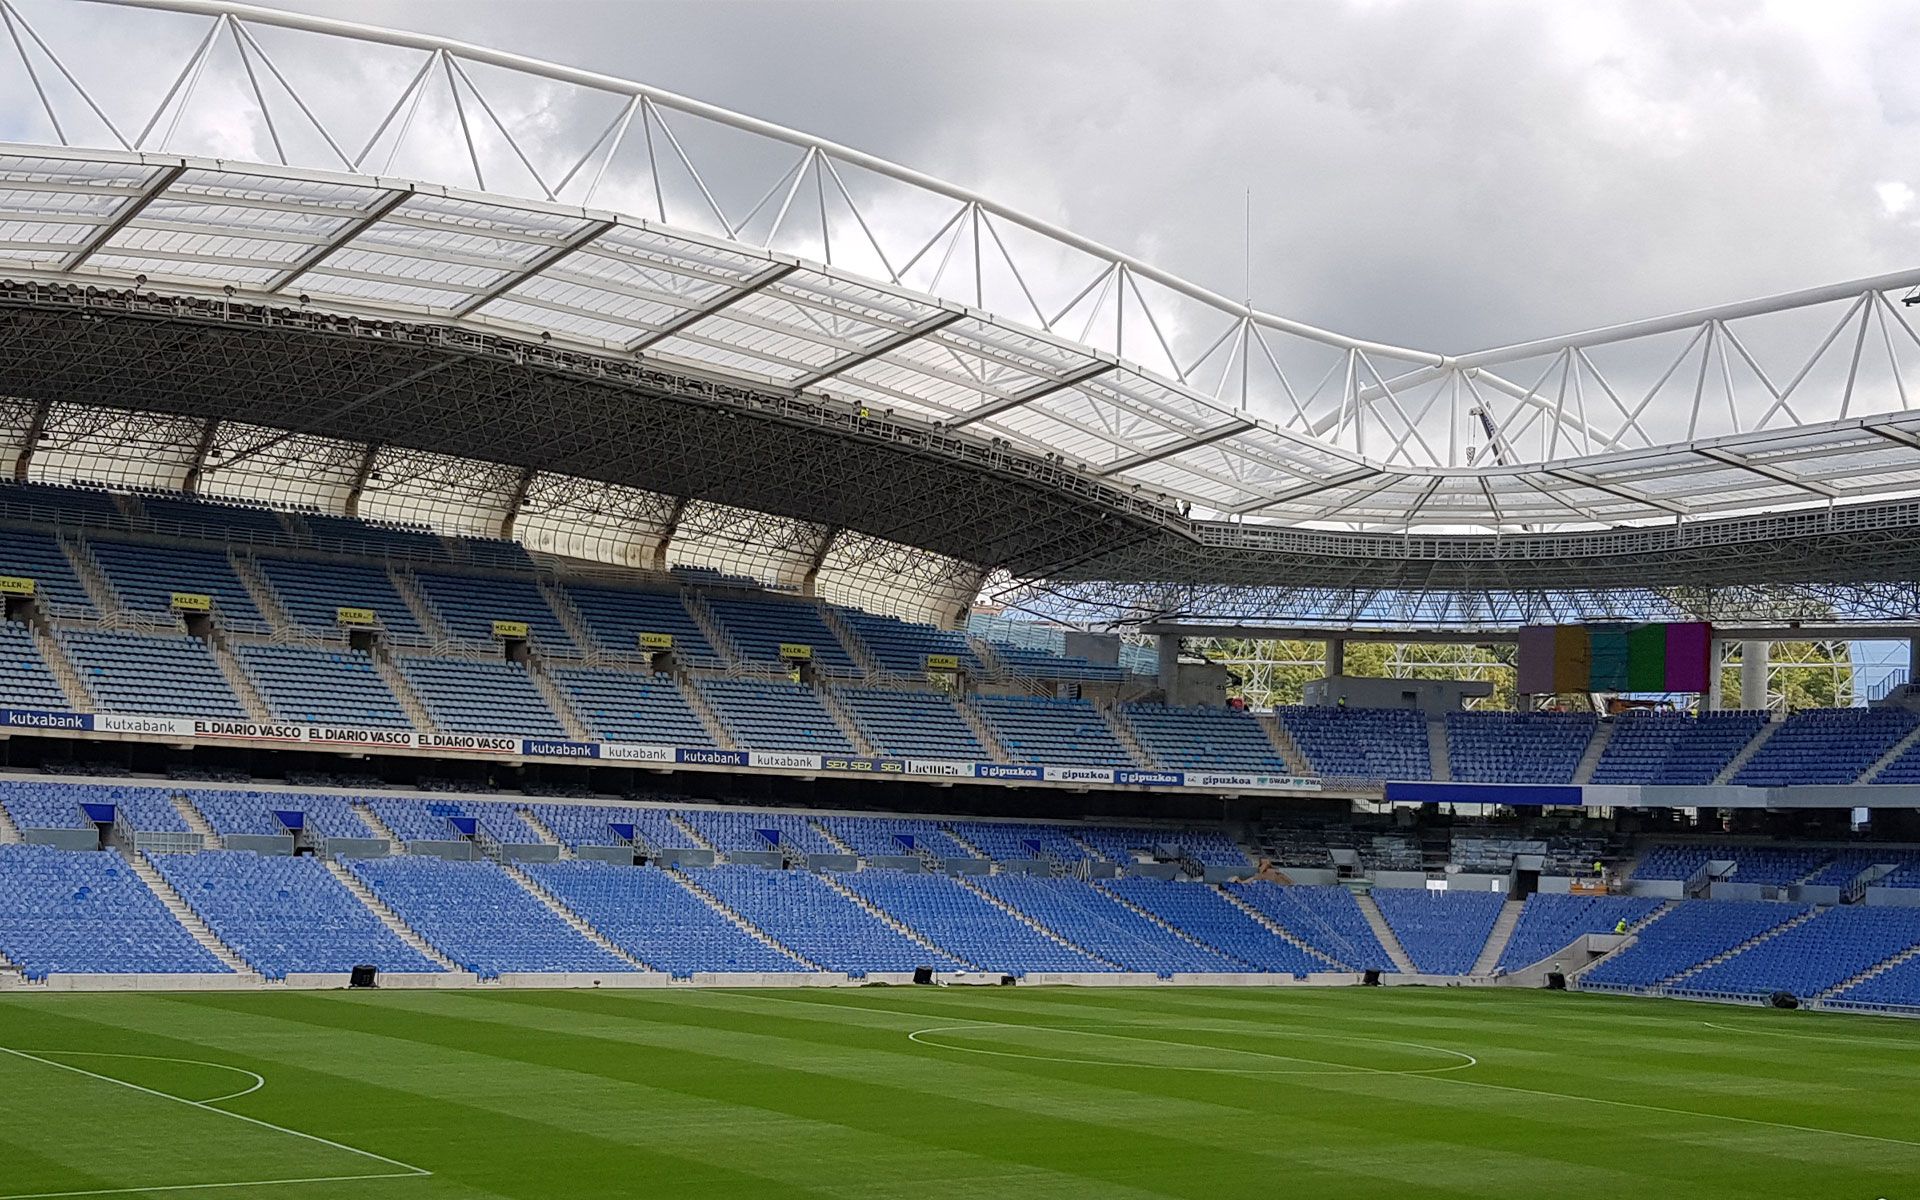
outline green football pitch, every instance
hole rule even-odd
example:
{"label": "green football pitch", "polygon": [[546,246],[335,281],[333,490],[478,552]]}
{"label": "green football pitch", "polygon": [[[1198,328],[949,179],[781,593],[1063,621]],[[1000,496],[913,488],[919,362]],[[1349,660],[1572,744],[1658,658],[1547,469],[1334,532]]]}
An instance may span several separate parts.
{"label": "green football pitch", "polygon": [[1580,995],[1457,989],[1108,990],[871,988],[797,991],[528,991],[5,995],[0,1012],[0,1200],[61,1196],[466,1198],[471,1197],[1207,1197],[1513,1196],[1902,1198],[1920,1195],[1920,1026],[1899,1021]]}

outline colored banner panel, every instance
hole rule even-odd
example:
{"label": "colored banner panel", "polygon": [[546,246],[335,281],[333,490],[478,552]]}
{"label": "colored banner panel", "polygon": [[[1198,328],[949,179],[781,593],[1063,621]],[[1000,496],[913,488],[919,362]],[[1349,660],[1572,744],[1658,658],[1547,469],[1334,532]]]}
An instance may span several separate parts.
{"label": "colored banner panel", "polygon": [[34,578],[0,575],[0,595],[25,596],[35,596],[37,584]]}
{"label": "colored banner panel", "polygon": [[171,593],[170,607],[175,611],[209,613],[212,608],[212,598],[206,594],[179,592]]}
{"label": "colored banner panel", "polygon": [[1602,625],[1589,627],[1591,650],[1591,667],[1588,690],[1601,691],[1622,691],[1627,689],[1629,654],[1628,627],[1621,625]]}
{"label": "colored banner panel", "polygon": [[1526,626],[1517,630],[1517,691],[1530,694],[1550,693],[1554,690],[1553,681],[1555,630],[1554,626]]}
{"label": "colored banner panel", "polygon": [[1555,626],[1554,633],[1553,685],[1550,690],[1557,693],[1569,693],[1587,690],[1591,673],[1591,645],[1588,629],[1584,626]]}
{"label": "colored banner panel", "polygon": [[1639,693],[1655,693],[1667,690],[1667,626],[1663,624],[1646,624],[1633,627],[1627,634],[1628,648],[1627,691]]}
{"label": "colored banner panel", "polygon": [[1712,627],[1707,623],[1677,623],[1666,626],[1665,686],[1667,691],[1704,693],[1710,690]]}

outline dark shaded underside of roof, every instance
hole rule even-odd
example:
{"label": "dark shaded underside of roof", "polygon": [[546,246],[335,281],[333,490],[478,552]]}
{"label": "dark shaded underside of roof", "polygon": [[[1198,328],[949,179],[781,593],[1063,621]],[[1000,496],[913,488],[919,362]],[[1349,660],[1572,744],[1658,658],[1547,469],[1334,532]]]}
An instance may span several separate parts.
{"label": "dark shaded underside of roof", "polygon": [[1653,526],[1552,534],[1406,536],[1188,522],[1162,505],[1044,459],[983,440],[826,400],[444,326],[363,321],[331,315],[35,284],[0,284],[0,392],[31,399],[223,419],[528,467],[844,527],[1031,578],[1234,586],[1451,590],[1666,587],[1909,581],[1920,577],[1920,501],[1909,500]]}

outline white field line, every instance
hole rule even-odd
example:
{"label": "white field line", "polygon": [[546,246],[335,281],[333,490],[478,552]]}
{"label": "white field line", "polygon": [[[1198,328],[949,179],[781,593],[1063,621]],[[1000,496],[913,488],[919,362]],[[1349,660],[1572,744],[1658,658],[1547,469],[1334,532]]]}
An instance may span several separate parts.
{"label": "white field line", "polygon": [[[154,1097],[213,1113],[252,1125],[374,1160],[401,1169],[396,1175],[431,1176],[431,1171],[402,1161],[315,1135],[216,1107],[211,1102],[195,1101],[9,1047],[0,1046],[0,1052],[133,1090]],[[58,1195],[112,1194],[116,1192],[158,1190],[153,1188],[139,1188],[73,1193],[52,1193]],[[28,1196],[10,1196],[0,1200],[35,1200]],[[291,1181],[263,1181],[258,1187],[270,1183]],[[185,1190],[184,1185],[170,1190]]]}
{"label": "white field line", "polygon": [[428,1173],[412,1171],[353,1175],[292,1178],[211,1183],[200,1183],[28,1193],[12,1193],[0,1195],[0,1200],[58,1200],[62,1198],[192,1192],[222,1189],[257,1188],[270,1186],[419,1178]]}
{"label": "white field line", "polygon": [[239,1098],[259,1090],[266,1085],[264,1078],[258,1074],[247,1069],[205,1060],[121,1053],[56,1050],[41,1050],[39,1054],[66,1057],[106,1058],[165,1062],[204,1066],[248,1076],[254,1081],[252,1086],[240,1091],[201,1100],[196,1103],[208,1105]]}

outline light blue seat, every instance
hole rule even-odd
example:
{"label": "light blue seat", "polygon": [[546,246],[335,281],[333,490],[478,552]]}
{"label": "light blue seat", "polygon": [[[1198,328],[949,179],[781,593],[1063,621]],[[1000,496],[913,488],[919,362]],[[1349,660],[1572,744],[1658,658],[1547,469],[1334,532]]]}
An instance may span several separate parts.
{"label": "light blue seat", "polygon": [[235,655],[263,700],[277,719],[308,724],[338,724],[352,727],[406,729],[412,726],[368,654],[345,649],[320,650],[302,647],[257,644],[236,646]]}

